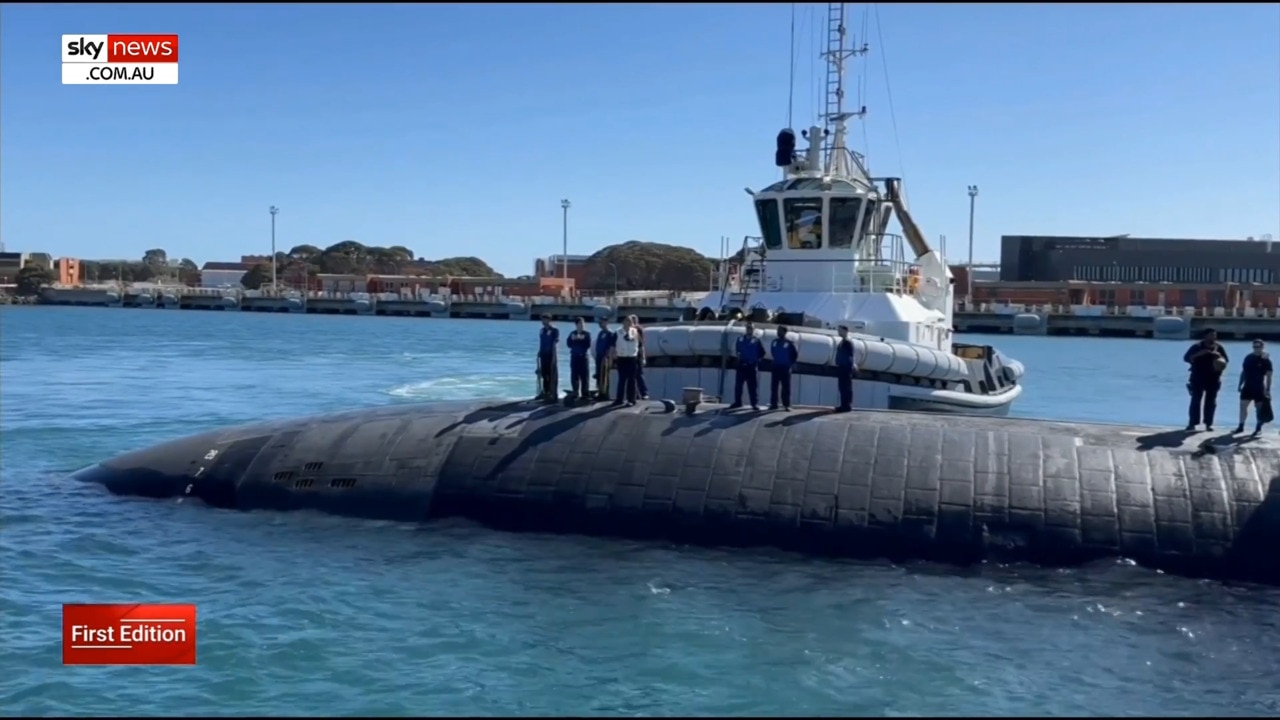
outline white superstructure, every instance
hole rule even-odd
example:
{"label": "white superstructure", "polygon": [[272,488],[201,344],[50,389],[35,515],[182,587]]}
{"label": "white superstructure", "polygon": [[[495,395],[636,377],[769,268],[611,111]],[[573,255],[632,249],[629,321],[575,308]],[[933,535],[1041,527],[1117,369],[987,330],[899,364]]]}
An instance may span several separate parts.
{"label": "white superstructure", "polygon": [[[793,397],[798,404],[835,404],[834,338],[837,325],[848,325],[854,338],[859,377],[855,384],[855,405],[860,407],[1006,414],[1021,391],[1022,366],[988,347],[953,345],[954,278],[940,252],[931,247],[907,210],[898,178],[871,178],[864,157],[846,147],[847,120],[865,115],[865,107],[850,113],[844,106],[845,62],[866,52],[865,44],[854,51],[846,42],[845,3],[828,5],[828,94],[822,125],[800,132],[808,147],[799,151],[795,132],[785,128],[777,137],[775,161],[785,177],[752,195],[761,236],[745,238],[737,263],[740,272],[720,278],[722,291],[709,297],[696,322],[646,326],[646,380],[653,397],[679,398],[684,387],[699,386],[723,397],[732,392],[733,344],[742,333],[739,314],[755,320],[767,347],[777,324],[790,326],[800,347],[801,362],[796,371]],[[767,391],[769,378],[766,363],[760,382]],[[895,217],[902,235],[887,232]]]}

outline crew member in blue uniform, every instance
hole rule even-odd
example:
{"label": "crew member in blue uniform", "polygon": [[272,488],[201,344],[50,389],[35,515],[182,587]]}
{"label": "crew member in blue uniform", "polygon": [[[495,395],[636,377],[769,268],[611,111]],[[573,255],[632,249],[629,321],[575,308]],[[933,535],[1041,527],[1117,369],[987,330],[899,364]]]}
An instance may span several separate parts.
{"label": "crew member in blue uniform", "polygon": [[557,397],[558,374],[557,359],[557,350],[559,338],[559,330],[552,325],[551,315],[541,315],[542,326],[539,337],[539,347],[537,359],[537,372],[540,379],[540,390],[539,398],[544,400],[555,401]]}
{"label": "crew member in blue uniform", "polygon": [[1272,362],[1265,350],[1263,340],[1257,339],[1252,342],[1252,352],[1243,359],[1238,389],[1240,394],[1240,422],[1234,433],[1242,433],[1248,418],[1249,405],[1254,404],[1256,427],[1253,435],[1260,435],[1264,424],[1272,420],[1272,409],[1270,405],[1270,396],[1273,368]]}
{"label": "crew member in blue uniform", "polygon": [[737,366],[735,376],[735,388],[734,401],[728,408],[735,409],[743,407],[743,389],[745,384],[752,409],[759,410],[758,401],[758,367],[765,354],[765,349],[759,338],[756,337],[753,323],[748,322],[744,324],[744,335],[737,339],[735,347]]}
{"label": "crew member in blue uniform", "polygon": [[848,335],[848,327],[841,324],[838,328],[838,339],[835,354],[839,403],[835,412],[849,412],[852,408],[852,382],[857,372],[854,355],[854,346]]}
{"label": "crew member in blue uniform", "polygon": [[589,364],[588,355],[592,348],[592,336],[585,328],[585,320],[580,317],[575,319],[575,329],[569,333],[566,342],[570,355],[571,388],[576,400],[581,402],[589,399]]}
{"label": "crew member in blue uniform", "polygon": [[1216,340],[1216,330],[1206,328],[1201,341],[1191,346],[1184,355],[1184,361],[1190,365],[1190,373],[1187,388],[1191,396],[1187,431],[1197,430],[1202,418],[1208,431],[1212,431],[1216,407],[1216,398],[1221,386],[1221,378],[1229,359],[1225,350]]}
{"label": "crew member in blue uniform", "polygon": [[636,385],[641,399],[649,399],[647,384],[644,377],[644,369],[647,359],[644,344],[644,334],[639,322],[638,316],[633,314],[629,316],[632,325],[636,330],[640,339],[639,353],[636,366]]}
{"label": "crew member in blue uniform", "polygon": [[641,343],[639,329],[633,325],[632,320],[628,317],[623,319],[623,325],[616,335],[613,354],[618,374],[618,387],[614,405],[621,405],[625,402],[629,406],[636,405],[637,395],[636,370]]}
{"label": "crew member in blue uniform", "polygon": [[612,369],[610,358],[616,337],[616,333],[610,329],[608,320],[601,319],[599,323],[599,329],[595,338],[594,353],[596,369],[596,376],[597,400],[609,400],[609,373]]}
{"label": "crew member in blue uniform", "polygon": [[780,325],[777,329],[777,337],[771,344],[770,353],[772,361],[770,409],[775,410],[779,408],[779,400],[786,411],[791,409],[792,370],[798,359],[798,350],[795,344],[787,338],[788,328]]}

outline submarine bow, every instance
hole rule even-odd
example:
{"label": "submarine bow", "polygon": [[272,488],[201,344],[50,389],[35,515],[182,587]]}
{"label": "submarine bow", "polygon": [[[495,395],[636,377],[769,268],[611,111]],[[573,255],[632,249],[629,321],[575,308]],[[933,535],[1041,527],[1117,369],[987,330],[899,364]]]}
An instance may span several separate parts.
{"label": "submarine bow", "polygon": [[663,537],[706,544],[765,544],[827,555],[972,563],[983,560],[1071,565],[1108,557],[1127,557],[1144,565],[1184,575],[1280,583],[1280,447],[1264,438],[1215,444],[1201,435],[1132,427],[878,411],[773,413],[731,412],[708,406],[693,414],[676,413],[671,404],[643,403],[629,408],[453,403],[385,407],[208,432],[110,459],[74,474],[123,495],[197,498],[215,507],[244,510],[317,510],[345,516],[417,522],[444,516],[464,516],[503,528]]}

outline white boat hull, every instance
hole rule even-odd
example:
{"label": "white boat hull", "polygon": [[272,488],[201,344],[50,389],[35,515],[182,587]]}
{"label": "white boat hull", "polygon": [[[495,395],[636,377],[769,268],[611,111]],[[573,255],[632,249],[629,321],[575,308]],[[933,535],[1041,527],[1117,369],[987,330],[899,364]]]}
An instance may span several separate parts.
{"label": "white boat hull", "polygon": [[[859,373],[853,384],[853,406],[862,409],[898,410],[1003,416],[1009,414],[1013,402],[1021,395],[1022,365],[990,349],[967,345],[958,349],[964,357],[943,350],[892,339],[855,333],[849,336]],[[645,350],[648,360],[644,372],[649,398],[679,400],[686,388],[699,387],[705,394],[731,403],[735,398],[736,361],[733,357],[737,340],[743,336],[746,326],[731,322],[661,324],[645,327]],[[838,335],[832,330],[808,327],[795,329],[789,335],[797,347],[798,365],[791,377],[791,403],[795,406],[835,406],[839,404],[835,362]],[[764,341],[765,355],[759,376],[760,404],[770,404],[771,364],[770,326],[757,327],[754,333]]]}
{"label": "white boat hull", "polygon": [[[1021,385],[1013,385],[1002,393],[982,395],[924,387],[910,387],[871,380],[853,380],[853,406],[862,409],[889,409],[992,416],[1006,416],[1022,391]],[[649,396],[655,399],[680,400],[685,388],[698,387],[708,396],[730,402],[734,400],[735,369],[722,371],[718,368],[645,367],[644,374]],[[793,374],[791,399],[793,406],[837,406],[839,399],[836,378]],[[762,370],[758,372],[760,405],[767,406],[770,402],[771,372]],[[614,389],[618,388],[616,372],[611,384]],[[749,400],[744,387],[743,400],[746,404]]]}

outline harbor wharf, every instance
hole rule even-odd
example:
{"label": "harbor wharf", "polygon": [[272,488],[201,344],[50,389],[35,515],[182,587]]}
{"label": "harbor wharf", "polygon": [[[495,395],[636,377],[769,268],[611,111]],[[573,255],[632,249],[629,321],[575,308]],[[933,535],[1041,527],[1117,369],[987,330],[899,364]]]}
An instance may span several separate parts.
{"label": "harbor wharf", "polygon": [[1224,339],[1251,339],[1280,340],[1280,309],[1254,306],[1201,308],[1185,307],[984,304],[966,308],[961,305],[954,314],[953,323],[957,333],[1076,336],[1131,337],[1178,340],[1189,339],[1212,327]]}
{"label": "harbor wharf", "polygon": [[[635,315],[644,323],[692,320],[701,306],[714,299],[700,293],[639,292],[608,296],[568,298],[425,294],[407,294],[321,291],[267,291],[169,286],[148,288],[106,286],[45,288],[41,304],[110,307],[255,312],[526,320],[536,320],[546,315],[557,321],[616,319],[624,315]],[[1133,337],[1186,340],[1211,327],[1223,338],[1280,340],[1280,309],[1256,306],[1222,308],[1081,305],[977,304],[968,307],[959,302],[952,321],[958,334],[1002,334],[1067,336]]]}
{"label": "harbor wharf", "polygon": [[645,323],[674,321],[693,317],[700,299],[667,292],[629,293],[615,296],[566,298],[548,297],[519,298],[481,295],[406,294],[322,291],[270,291],[170,286],[144,288],[109,286],[91,287],[51,287],[42,291],[41,304],[52,305],[250,312],[462,318],[513,320],[536,320],[546,315],[557,321],[612,319],[625,315],[635,315]]}

